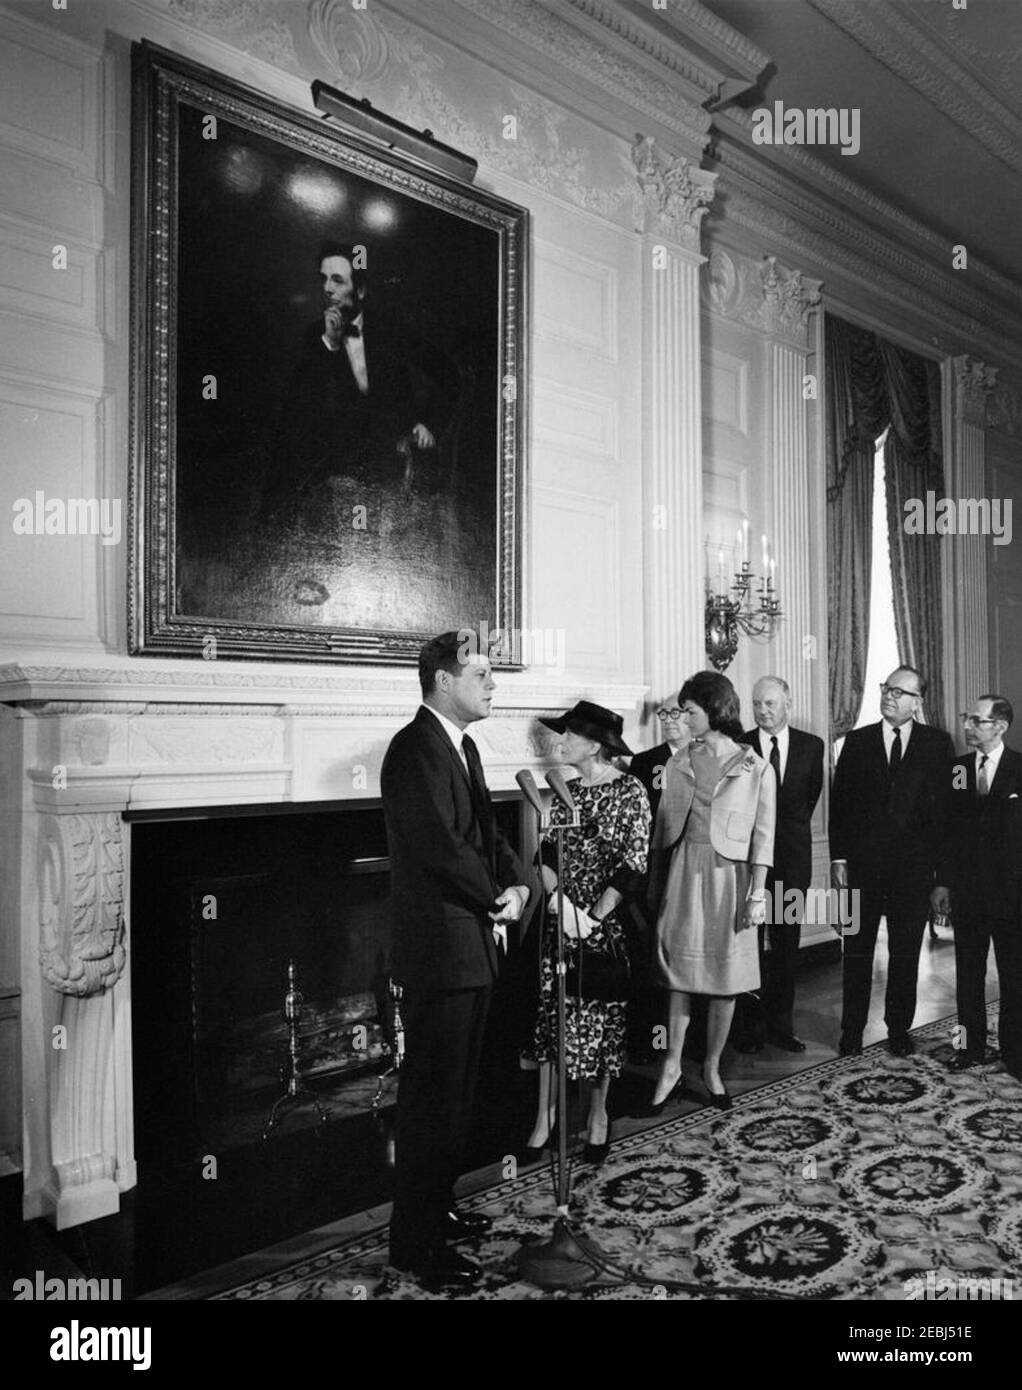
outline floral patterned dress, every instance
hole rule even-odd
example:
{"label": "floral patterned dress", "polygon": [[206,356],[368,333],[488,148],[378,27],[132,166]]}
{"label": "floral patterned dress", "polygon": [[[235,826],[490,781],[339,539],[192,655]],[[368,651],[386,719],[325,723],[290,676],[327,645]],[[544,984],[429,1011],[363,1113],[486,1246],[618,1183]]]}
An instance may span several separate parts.
{"label": "floral patterned dress", "polygon": [[[590,909],[609,885],[624,893],[631,891],[646,871],[651,815],[646,791],[636,778],[628,775],[590,787],[577,780],[570,784],[582,824],[565,835],[567,857],[563,889],[566,896],[580,908]],[[566,1037],[567,1072],[571,1080],[596,1080],[604,1075],[619,1076],[623,1064],[625,1047],[626,1002],[582,1000],[567,994]],[[555,982],[556,922],[548,920],[544,926],[540,979],[540,1001],[534,1039],[536,1060],[543,1062],[556,1061],[557,1014]],[[624,950],[624,931],[620,918],[621,904],[586,939],[587,948]],[[556,837],[546,833],[540,850],[544,862],[556,867],[551,852]],[[574,963],[579,943],[565,938],[565,956],[569,971]],[[556,802],[552,814],[555,823],[567,821],[567,811]]]}

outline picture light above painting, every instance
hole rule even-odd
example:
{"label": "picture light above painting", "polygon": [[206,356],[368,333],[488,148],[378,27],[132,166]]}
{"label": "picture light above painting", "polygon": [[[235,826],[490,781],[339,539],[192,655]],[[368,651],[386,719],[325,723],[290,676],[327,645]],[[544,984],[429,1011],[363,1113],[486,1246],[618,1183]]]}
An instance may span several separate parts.
{"label": "picture light above painting", "polygon": [[[359,132],[287,108],[151,45],[133,49],[132,321],[130,633],[134,654],[347,662],[410,663],[425,637],[449,628],[519,629],[526,403],[528,212],[464,181]],[[372,111],[373,122],[407,130]]]}

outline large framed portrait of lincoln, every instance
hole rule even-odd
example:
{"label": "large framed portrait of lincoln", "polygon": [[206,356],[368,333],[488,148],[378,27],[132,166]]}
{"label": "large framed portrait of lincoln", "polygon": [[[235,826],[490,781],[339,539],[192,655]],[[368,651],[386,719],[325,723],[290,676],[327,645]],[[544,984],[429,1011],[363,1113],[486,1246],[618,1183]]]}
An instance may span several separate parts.
{"label": "large framed portrait of lincoln", "polygon": [[311,115],[293,110],[145,43],[133,49],[132,326],[129,622],[132,652],[296,660],[411,662],[426,636],[453,628],[519,629],[526,399],[527,211]]}

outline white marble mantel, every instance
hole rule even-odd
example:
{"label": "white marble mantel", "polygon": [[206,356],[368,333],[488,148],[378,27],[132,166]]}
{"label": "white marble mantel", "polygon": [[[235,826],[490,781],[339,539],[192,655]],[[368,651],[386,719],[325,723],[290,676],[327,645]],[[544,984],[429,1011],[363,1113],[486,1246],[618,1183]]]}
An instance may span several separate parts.
{"label": "white marble mantel", "polygon": [[[5,771],[0,842],[3,913],[20,924],[24,1215],[49,1217],[60,1229],[112,1213],[136,1180],[132,1106],[130,830],[121,813],[136,808],[187,808],[238,803],[347,802],[379,796],[379,769],[389,740],[420,703],[415,670],[378,667],[310,669],[250,663],[150,662],[112,657],[58,666],[43,658],[0,664],[0,733]],[[621,713],[627,737],[637,731],[645,686],[580,684],[552,673],[498,672],[494,714],[474,728],[492,791],[515,789],[514,773],[525,766],[539,773],[552,762],[552,740],[535,718],[588,697]]]}

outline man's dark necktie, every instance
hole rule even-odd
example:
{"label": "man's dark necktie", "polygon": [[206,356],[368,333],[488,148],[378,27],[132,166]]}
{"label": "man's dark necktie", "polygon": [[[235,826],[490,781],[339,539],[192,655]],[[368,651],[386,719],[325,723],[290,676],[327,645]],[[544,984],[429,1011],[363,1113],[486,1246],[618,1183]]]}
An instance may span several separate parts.
{"label": "man's dark necktie", "polygon": [[776,736],[771,736],[771,748],[769,758],[770,764],[774,770],[776,777],[777,787],[779,792],[781,785],[781,769],[778,740]]}
{"label": "man's dark necktie", "polygon": [[494,850],[493,821],[492,807],[484,776],[480,757],[477,747],[471,737],[466,734],[461,741],[466,758],[473,805],[488,857],[492,865]]}
{"label": "man's dark necktie", "polygon": [[893,732],[893,739],[891,749],[889,764],[889,774],[892,779],[896,776],[902,760],[902,749],[900,729],[896,727]]}
{"label": "man's dark necktie", "polygon": [[986,796],[989,792],[989,774],[986,769],[989,759],[988,755],[983,754],[978,765],[977,780],[977,794],[981,797]]}

